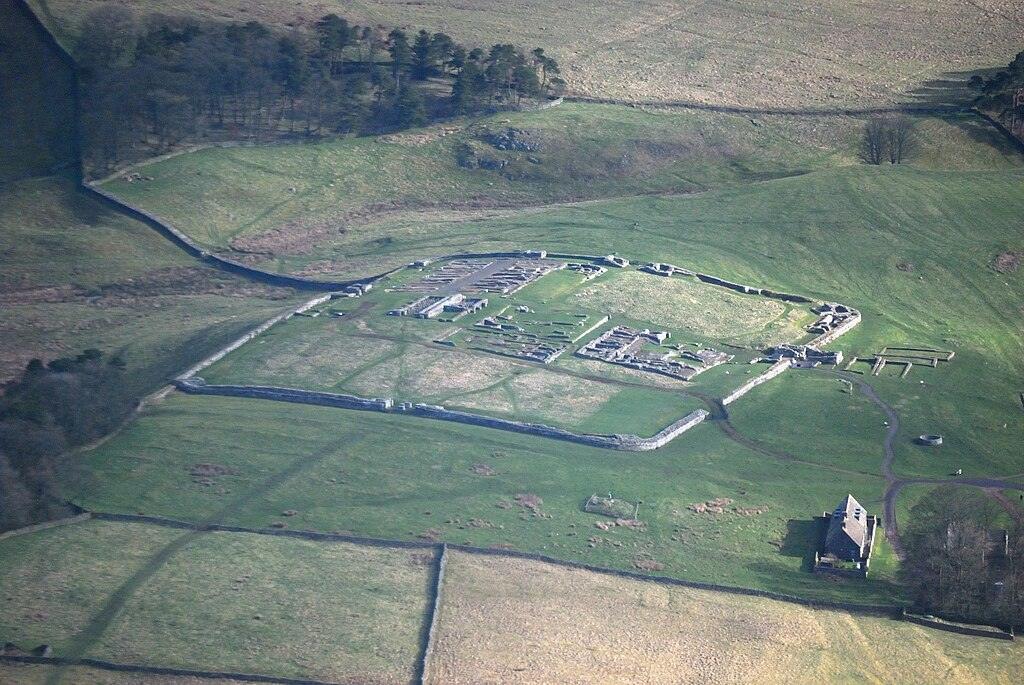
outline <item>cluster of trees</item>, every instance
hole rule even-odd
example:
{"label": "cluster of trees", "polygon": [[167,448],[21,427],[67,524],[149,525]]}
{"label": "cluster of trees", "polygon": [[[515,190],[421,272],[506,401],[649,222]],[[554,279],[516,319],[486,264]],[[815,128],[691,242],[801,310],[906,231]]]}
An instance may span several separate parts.
{"label": "cluster of trees", "polygon": [[915,143],[914,121],[904,115],[893,115],[891,116],[876,116],[869,119],[865,126],[862,147],[862,159],[869,164],[880,165],[886,162],[893,164],[900,164],[912,154]]}
{"label": "cluster of trees", "polygon": [[375,133],[421,125],[432,119],[482,110],[519,105],[523,98],[538,98],[557,93],[564,87],[557,62],[538,48],[528,54],[508,44],[468,49],[447,35],[422,30],[412,36],[399,29],[353,25],[335,14],[323,16],[310,31],[278,32],[258,22],[231,24],[159,15],[139,17],[121,6],[105,5],[92,10],[83,20],[75,53],[82,69],[84,146],[90,168],[105,169],[144,153],[151,154],[200,137],[232,138],[331,133]]}
{"label": "cluster of trees", "polygon": [[971,80],[971,85],[980,92],[975,104],[981,109],[990,112],[1018,136],[1024,137],[1024,51],[1021,51],[1006,68],[987,78],[976,75]]}
{"label": "cluster of trees", "polygon": [[1009,532],[1009,554],[1001,543],[1001,523],[1006,517],[1001,507],[981,492],[949,486],[934,491],[911,510],[911,523],[903,536],[907,555],[902,567],[902,573],[915,604],[921,609],[944,617],[1003,626],[1024,626],[1024,531],[1018,530]]}
{"label": "cluster of trees", "polygon": [[67,511],[60,493],[60,483],[68,478],[73,469],[64,456],[70,447],[84,444],[105,435],[120,423],[132,409],[133,402],[124,396],[121,383],[124,364],[118,357],[107,358],[99,350],[89,349],[76,357],[56,359],[45,365],[38,359],[30,361],[19,381],[9,384],[0,398],[0,531],[20,527],[59,516]]}

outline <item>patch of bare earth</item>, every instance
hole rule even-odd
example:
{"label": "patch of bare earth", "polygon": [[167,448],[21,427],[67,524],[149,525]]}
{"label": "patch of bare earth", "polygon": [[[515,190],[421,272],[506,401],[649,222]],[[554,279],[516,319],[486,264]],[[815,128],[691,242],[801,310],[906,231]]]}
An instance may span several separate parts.
{"label": "patch of bare earth", "polygon": [[1014,273],[1020,268],[1024,253],[1015,251],[1006,251],[996,256],[993,262],[993,267],[997,272],[1005,274]]}

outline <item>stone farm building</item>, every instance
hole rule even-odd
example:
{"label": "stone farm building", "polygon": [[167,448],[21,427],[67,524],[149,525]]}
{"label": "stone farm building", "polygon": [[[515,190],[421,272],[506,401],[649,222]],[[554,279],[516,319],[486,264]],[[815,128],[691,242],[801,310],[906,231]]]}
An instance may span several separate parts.
{"label": "stone farm building", "polygon": [[866,576],[875,539],[875,535],[880,523],[877,517],[868,514],[866,510],[853,496],[848,494],[836,507],[830,515],[827,511],[823,515],[826,522],[826,529],[821,551],[815,555],[815,571]]}
{"label": "stone farm building", "polygon": [[825,553],[842,560],[858,561],[865,555],[866,547],[869,541],[868,532],[867,512],[857,500],[851,495],[847,495],[834,510],[828,525],[825,541]]}

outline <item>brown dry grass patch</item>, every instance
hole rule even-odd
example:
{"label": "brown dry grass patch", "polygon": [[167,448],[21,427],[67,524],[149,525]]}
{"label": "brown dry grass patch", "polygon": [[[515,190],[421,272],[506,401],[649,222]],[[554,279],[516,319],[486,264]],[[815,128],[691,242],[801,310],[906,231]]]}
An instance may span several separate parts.
{"label": "brown dry grass patch", "polygon": [[[282,3],[275,0],[219,0],[215,3],[183,0],[118,0],[134,9],[198,15],[242,22],[256,19],[284,28],[309,27],[327,11],[337,11],[353,22],[443,31],[474,46],[511,41],[528,47],[541,46],[558,59],[572,92],[591,96],[660,101],[681,100],[756,107],[802,106],[823,108],[885,104],[914,97],[918,86],[947,74],[1007,63],[1019,49],[1024,7],[1016,0],[909,0],[898,4],[877,0],[850,3],[843,0],[779,0],[768,5],[758,0],[714,3],[667,0],[609,0],[599,3],[551,3],[544,0],[401,2],[377,0],[329,6],[317,0]],[[34,0],[49,6],[64,34],[72,34],[84,13],[102,0]]]}
{"label": "brown dry grass patch", "polygon": [[434,657],[427,672],[429,683],[626,683],[742,683],[898,682],[1011,683],[1016,676],[1016,663],[1024,654],[1017,645],[940,633],[889,619],[854,617],[843,612],[816,610],[771,600],[671,587],[559,567],[538,562],[450,553]]}

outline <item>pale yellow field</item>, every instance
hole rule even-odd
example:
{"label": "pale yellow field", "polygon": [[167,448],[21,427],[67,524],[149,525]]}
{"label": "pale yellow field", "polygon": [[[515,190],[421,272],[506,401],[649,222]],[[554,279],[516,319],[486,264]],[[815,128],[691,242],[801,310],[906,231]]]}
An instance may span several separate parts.
{"label": "pale yellow field", "polygon": [[[1020,48],[1024,31],[1024,4],[1014,0],[906,0],[897,4],[886,0],[653,0],[609,0],[602,2],[551,3],[544,0],[438,0],[430,2],[305,0],[283,3],[273,0],[115,0],[140,11],[183,12],[232,21],[259,20],[281,26],[308,26],[327,12],[336,12],[359,24],[375,23],[445,31],[466,43],[488,45],[500,41],[543,47],[559,59],[572,93],[591,96],[654,101],[680,100],[755,107],[806,107],[823,108],[880,105],[896,101],[927,100],[938,94],[927,83],[956,73],[1006,64]],[[69,44],[82,15],[101,0],[31,0]]]}
{"label": "pale yellow field", "polygon": [[533,562],[450,553],[434,655],[428,669],[429,683],[837,683],[1016,683],[1024,650],[1015,643],[953,635],[889,619],[854,616],[843,612],[811,609],[772,600],[669,587]]}

